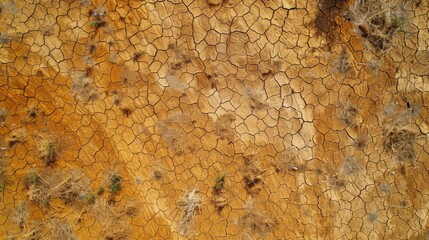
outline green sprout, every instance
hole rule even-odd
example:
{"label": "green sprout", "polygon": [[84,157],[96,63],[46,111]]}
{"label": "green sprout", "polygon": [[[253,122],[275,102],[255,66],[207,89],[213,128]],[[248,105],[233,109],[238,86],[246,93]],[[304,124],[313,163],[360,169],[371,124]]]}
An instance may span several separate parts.
{"label": "green sprout", "polygon": [[214,187],[216,191],[219,191],[223,189],[224,188],[226,173],[220,173],[215,179],[215,185]]}
{"label": "green sprout", "polygon": [[116,193],[121,190],[122,186],[121,188],[122,179],[119,175],[113,174],[110,178],[110,186],[109,186],[111,193]]}

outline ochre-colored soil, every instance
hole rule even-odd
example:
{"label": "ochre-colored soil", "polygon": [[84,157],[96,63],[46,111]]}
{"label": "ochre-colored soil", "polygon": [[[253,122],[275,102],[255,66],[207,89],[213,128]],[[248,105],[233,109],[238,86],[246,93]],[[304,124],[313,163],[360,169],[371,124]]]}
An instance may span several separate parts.
{"label": "ochre-colored soil", "polygon": [[[374,48],[344,15],[354,1],[336,0],[197,0],[193,1],[89,0],[0,0],[0,109],[6,109],[0,117],[2,172],[0,176],[0,239],[33,239],[29,235],[39,223],[41,239],[68,239],[54,234],[56,227],[62,221],[80,239],[149,239],[326,239],[428,239],[429,189],[428,98],[429,84],[429,6],[426,0],[408,2],[405,8],[407,19],[392,41],[393,47],[384,53]],[[41,174],[66,173],[73,169],[81,170],[90,180],[96,203],[75,204],[57,198],[49,199],[49,204],[35,204],[23,181],[29,171],[34,170]],[[185,207],[180,200],[194,188],[202,199],[201,206],[196,208],[185,232],[181,221]],[[40,151],[40,139],[51,135],[59,142],[56,162],[45,167]],[[20,227],[13,219],[21,202],[28,202],[28,216]],[[108,188],[109,177],[114,173],[123,178],[122,189],[113,195]],[[224,173],[225,183],[217,191],[214,187]],[[103,194],[96,194],[100,186],[107,188]]]}

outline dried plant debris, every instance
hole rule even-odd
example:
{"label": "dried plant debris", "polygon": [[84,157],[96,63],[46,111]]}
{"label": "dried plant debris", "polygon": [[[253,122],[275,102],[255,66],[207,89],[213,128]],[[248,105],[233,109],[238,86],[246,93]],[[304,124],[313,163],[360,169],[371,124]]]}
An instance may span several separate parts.
{"label": "dried plant debris", "polygon": [[195,121],[191,120],[190,118],[183,114],[177,114],[166,119],[158,122],[158,128],[161,136],[167,143],[169,148],[173,150],[176,154],[181,155],[190,152],[194,149],[194,144],[188,140],[186,134],[192,131],[194,127]]}
{"label": "dried plant debris", "polygon": [[25,225],[25,227],[20,233],[14,234],[10,234],[8,235],[8,239],[14,239],[29,240],[33,240],[46,239],[44,238],[43,237],[43,231],[44,225],[42,222],[38,222],[34,221],[27,225]]}
{"label": "dried plant debris", "polygon": [[71,87],[76,99],[85,103],[96,100],[98,96],[98,92],[97,88],[95,84],[90,78],[84,77],[77,77],[73,82]]}
{"label": "dried plant debris", "polygon": [[7,140],[9,147],[11,147],[18,143],[22,143],[26,141],[27,139],[27,133],[25,129],[23,128],[17,128],[19,129],[12,130],[10,136],[9,140],[8,138]]}
{"label": "dried plant debris", "polygon": [[67,222],[64,220],[56,219],[52,219],[50,225],[51,239],[66,240],[74,240],[78,239],[78,238],[73,230],[72,226]]}
{"label": "dried plant debris", "polygon": [[8,110],[4,108],[0,109],[0,124],[4,124],[6,122],[8,114]]}
{"label": "dried plant debris", "polygon": [[354,106],[347,102],[345,103],[341,103],[340,106],[340,112],[339,117],[340,119],[346,126],[351,127],[357,127],[357,126],[359,122],[359,113],[358,109]]}
{"label": "dried plant debris", "polygon": [[86,202],[85,196],[92,193],[89,179],[81,170],[75,170],[63,172],[58,172],[50,170],[52,171],[46,171],[42,174],[38,174],[34,172],[29,172],[26,177],[25,183],[28,188],[29,199],[39,206],[49,208],[51,199],[61,199],[65,204],[69,204],[75,206],[83,206]]}
{"label": "dried plant debris", "polygon": [[178,205],[182,210],[182,214],[181,218],[178,223],[178,227],[179,233],[180,235],[189,237],[193,234],[195,222],[194,217],[200,209],[202,205],[202,197],[198,192],[195,188],[185,194],[180,200]]}
{"label": "dried plant debris", "polygon": [[269,106],[267,102],[267,98],[266,93],[262,90],[254,88],[247,87],[245,90],[244,94],[247,98],[249,102],[250,107],[255,110],[264,110],[268,108],[269,108]]}
{"label": "dried plant debris", "polygon": [[294,148],[288,148],[283,155],[282,153],[279,158],[278,158],[272,163],[278,173],[279,172],[285,173],[288,172],[302,172],[307,170],[307,166],[303,163],[302,163],[300,158],[299,158],[297,150]]}
{"label": "dried plant debris", "polygon": [[26,202],[19,202],[19,203],[16,209],[14,210],[11,218],[14,223],[19,226],[21,230],[24,228],[24,224],[28,221],[28,215],[29,217],[28,210],[28,203]]}
{"label": "dried plant debris", "polygon": [[51,166],[56,162],[60,152],[60,142],[59,137],[55,136],[51,134],[39,134],[36,138],[36,144],[39,157],[44,161],[46,167],[47,166]]}
{"label": "dried plant debris", "polygon": [[389,111],[389,114],[384,115],[382,136],[383,138],[383,147],[387,152],[391,153],[395,156],[397,160],[402,161],[409,161],[414,159],[416,155],[414,144],[417,138],[417,133],[414,131],[412,131],[412,125],[415,124],[415,117],[419,111],[419,107],[412,107],[407,101],[407,107],[405,111]]}
{"label": "dried plant debris", "polygon": [[406,129],[399,129],[395,128],[389,131],[385,129],[383,132],[383,148],[387,151],[392,153],[396,156],[398,160],[405,161],[414,159],[416,155],[414,147],[414,143],[416,139],[416,134]]}
{"label": "dried plant debris", "polygon": [[264,174],[266,170],[263,167],[258,156],[256,155],[247,155],[249,156],[244,156],[243,179],[245,186],[246,189],[249,194],[256,194],[260,191],[262,186],[261,186],[263,178],[263,174]]}
{"label": "dried plant debris", "polygon": [[350,69],[351,69],[352,65],[350,61],[350,57],[349,56],[345,50],[343,50],[339,55],[335,62],[334,63],[334,68],[336,72],[343,74],[347,73]]}
{"label": "dried plant debris", "polygon": [[342,174],[349,175],[347,176],[355,175],[360,171],[360,167],[358,161],[355,157],[351,156],[347,157],[346,156],[345,160],[340,169],[340,173]]}
{"label": "dried plant debris", "polygon": [[403,28],[407,19],[407,15],[404,9],[407,1],[397,0],[356,0],[350,9],[346,17],[356,26],[362,37],[366,38],[376,49],[384,51],[389,49],[392,44],[392,40],[399,29]]}
{"label": "dried plant debris", "polygon": [[101,223],[102,227],[103,235],[103,239],[115,240],[124,239],[130,234],[129,224],[126,217],[126,212],[119,210],[110,204],[105,199],[101,198],[102,199],[97,200],[95,204],[91,210],[92,215]]}
{"label": "dried plant debris", "polygon": [[246,239],[254,239],[255,236],[257,236],[257,239],[265,239],[269,233],[274,231],[278,223],[277,219],[273,218],[271,213],[265,212],[261,212],[255,209],[251,205],[246,209],[246,213],[238,220],[238,226],[242,229],[243,237]]}
{"label": "dried plant debris", "polygon": [[228,113],[221,115],[216,121],[214,125],[214,130],[217,135],[223,140],[224,139],[228,140],[229,142],[233,142],[233,141],[235,137],[235,132],[232,126],[231,126],[234,122],[236,120],[236,116],[232,113]]}

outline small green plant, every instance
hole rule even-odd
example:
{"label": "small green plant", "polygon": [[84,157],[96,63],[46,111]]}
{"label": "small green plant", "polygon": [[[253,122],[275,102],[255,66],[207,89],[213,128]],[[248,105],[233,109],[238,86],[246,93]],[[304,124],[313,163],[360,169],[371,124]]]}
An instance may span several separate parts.
{"label": "small green plant", "polygon": [[24,183],[26,188],[28,189],[29,187],[38,183],[41,181],[41,178],[39,174],[35,171],[32,171],[28,172],[24,179]]}
{"label": "small green plant", "polygon": [[87,193],[84,198],[84,201],[86,205],[93,205],[95,202],[95,195],[91,192],[89,193]]}
{"label": "small green plant", "polygon": [[101,186],[100,186],[97,191],[97,195],[101,195],[105,192],[105,188]]}
{"label": "small green plant", "polygon": [[122,187],[121,185],[123,180],[122,179],[119,175],[115,174],[112,174],[110,178],[110,183],[109,188],[111,192],[112,193],[116,193],[120,191]]}
{"label": "small green plant", "polygon": [[224,188],[225,183],[226,173],[224,172],[225,173],[220,173],[215,179],[215,187],[214,185],[215,191],[219,192],[220,191]]}

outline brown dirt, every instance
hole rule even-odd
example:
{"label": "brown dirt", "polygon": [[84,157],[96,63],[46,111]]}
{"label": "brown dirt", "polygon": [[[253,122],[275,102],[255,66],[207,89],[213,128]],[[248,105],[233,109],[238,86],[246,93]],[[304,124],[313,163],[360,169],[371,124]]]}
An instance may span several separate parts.
{"label": "brown dirt", "polygon": [[[195,1],[49,0],[0,0],[0,133],[0,236],[18,239],[52,239],[56,236],[84,239],[185,239],[187,235],[196,239],[247,239],[251,237],[269,239],[426,239],[429,235],[428,133],[429,50],[428,1],[409,1],[404,6],[405,20],[389,40],[383,41],[383,53],[346,16],[354,1],[336,0],[306,1],[296,0],[199,0]],[[28,186],[27,173],[36,171],[44,177],[34,182],[53,179],[66,181],[77,168],[85,182],[85,190],[65,184],[44,183],[40,189]],[[46,165],[38,149],[40,136],[46,133],[60,140],[61,149],[51,164]],[[194,189],[202,199],[188,216],[184,213],[183,197]],[[49,191],[49,202],[31,200],[31,190]],[[226,175],[221,191],[213,191],[219,174]],[[64,201],[64,191],[72,201]]]}

